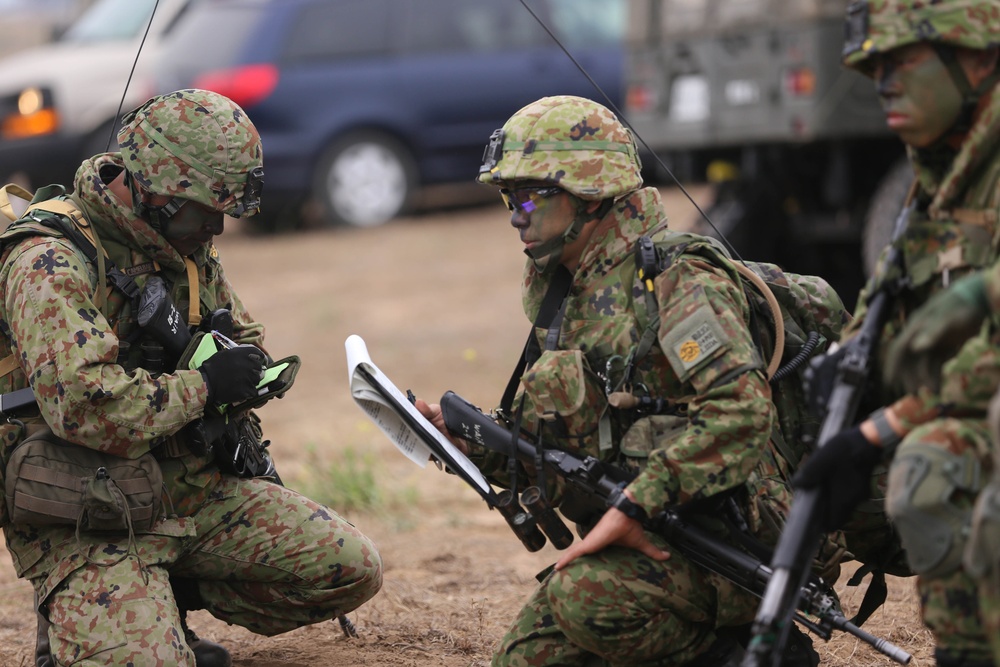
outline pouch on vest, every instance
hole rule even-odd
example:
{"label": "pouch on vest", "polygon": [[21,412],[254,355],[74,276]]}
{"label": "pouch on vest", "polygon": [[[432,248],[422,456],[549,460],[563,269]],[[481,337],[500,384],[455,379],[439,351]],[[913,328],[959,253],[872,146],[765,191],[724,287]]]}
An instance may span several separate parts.
{"label": "pouch on vest", "polygon": [[114,456],[71,443],[54,435],[50,428],[44,427],[16,447],[6,467],[5,497],[11,524],[74,525],[82,531],[148,531],[161,517],[162,474],[158,463],[150,452],[133,460]]}
{"label": "pouch on vest", "polygon": [[642,470],[646,465],[651,452],[656,449],[662,449],[667,447],[686,432],[689,426],[689,421],[687,415],[671,414],[645,416],[630,426],[622,438],[620,446],[620,452],[624,458],[624,462],[629,466]]}
{"label": "pouch on vest", "polygon": [[524,418],[533,424],[544,422],[543,437],[553,437],[561,446],[601,459],[607,459],[610,454],[612,442],[607,400],[599,378],[589,369],[589,365],[581,350],[548,350],[543,353],[521,378],[525,397]]}

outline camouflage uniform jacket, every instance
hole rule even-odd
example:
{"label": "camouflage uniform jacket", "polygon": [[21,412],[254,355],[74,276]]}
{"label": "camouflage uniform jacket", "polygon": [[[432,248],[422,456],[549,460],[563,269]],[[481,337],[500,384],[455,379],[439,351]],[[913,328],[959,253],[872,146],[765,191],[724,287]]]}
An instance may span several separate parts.
{"label": "camouflage uniform jacket", "polygon": [[[645,416],[608,408],[606,388],[620,384],[625,361],[634,352],[643,328],[637,316],[644,295],[636,271],[633,249],[638,238],[647,233],[656,241],[668,234],[657,190],[646,187],[620,200],[596,227],[574,276],[556,350],[544,353],[522,376],[525,426],[535,428],[538,413],[559,413],[559,421],[541,430],[547,444],[577,450],[620,464],[634,464],[642,470],[628,487],[648,514],[736,489],[754,527],[759,526],[758,497],[765,494],[772,509],[782,513],[786,499],[781,491],[754,489],[754,480],[776,479],[788,471],[769,441],[775,417],[769,387],[748,328],[749,306],[735,270],[712,264],[697,255],[682,254],[654,279],[660,319],[659,342],[639,363],[632,383],[653,397],[667,398],[686,408],[676,415]],[[525,313],[534,320],[547,287],[545,278],[528,261],[523,292]],[[476,452],[486,473],[503,486],[503,458]],[[601,436],[601,414],[610,414],[610,438]],[[537,332],[544,351],[545,330]]]}
{"label": "camouflage uniform jacket", "polygon": [[[908,285],[896,301],[895,309],[881,337],[882,353],[899,332],[910,314],[933,294],[961,276],[993,264],[1000,255],[1000,91],[1000,85],[986,96],[979,116],[962,145],[943,173],[925,161],[920,153],[910,150],[918,184],[917,205],[909,220],[903,237],[896,242],[902,248]],[[894,406],[908,430],[935,417],[943,411],[956,415],[984,415],[990,398],[1000,383],[1000,351],[983,335],[969,341],[956,358],[944,368],[941,395],[935,397],[925,390],[915,397],[902,397],[891,388],[883,387],[880,404],[899,399]],[[872,285],[898,274],[899,269],[887,267],[884,252],[872,281],[861,293],[854,325],[860,324]],[[846,335],[851,336],[855,329],[849,328]]]}
{"label": "camouflage uniform jacket", "polygon": [[[128,369],[119,362],[120,353],[137,328],[131,302],[117,291],[109,294],[104,313],[94,304],[98,285],[97,270],[69,240],[46,228],[37,225],[22,235],[9,232],[4,235],[0,268],[0,357],[16,352],[21,368],[0,380],[0,390],[7,392],[31,384],[42,416],[56,435],[76,444],[132,459],[152,450],[161,461],[165,484],[164,506],[182,517],[201,504],[219,480],[219,472],[210,458],[195,456],[174,436],[183,426],[203,415],[208,393],[200,372],[191,369],[155,375],[141,368]],[[111,153],[83,163],[75,178],[75,195],[113,262],[141,286],[157,267],[172,289],[171,296],[181,313],[187,314],[189,295],[184,259],[156,232],[134,214],[106,186],[122,169],[120,157]],[[221,307],[232,310],[237,342],[261,344],[264,328],[253,321],[226,279],[214,245],[195,252],[201,315]],[[19,434],[12,425],[2,426],[4,466]],[[177,446],[161,447],[171,438]],[[129,350],[139,352],[135,341]]]}

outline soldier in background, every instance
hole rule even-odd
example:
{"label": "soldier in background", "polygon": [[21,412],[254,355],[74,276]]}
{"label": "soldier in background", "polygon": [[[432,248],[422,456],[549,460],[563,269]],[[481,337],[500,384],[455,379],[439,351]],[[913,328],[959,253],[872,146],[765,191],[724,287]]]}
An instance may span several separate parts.
{"label": "soldier in background", "polygon": [[[265,477],[244,478],[221,470],[214,455],[185,428],[219,406],[257,400],[267,354],[262,350],[263,326],[254,321],[228,281],[212,239],[223,232],[224,216],[253,215],[259,207],[263,176],[260,136],[241,108],[224,96],[201,90],[182,90],[152,98],[123,119],[118,152],[94,156],[78,168],[72,198],[56,197],[57,202],[77,208],[105,254],[93,266],[62,216],[35,209],[0,235],[0,356],[14,355],[0,384],[3,393],[31,386],[38,406],[33,413],[1,426],[4,466],[27,432],[42,433],[62,457],[94,451],[144,462],[163,476],[153,492],[163,510],[146,517],[125,510],[121,526],[83,514],[74,523],[43,515],[48,504],[34,507],[37,520],[16,521],[14,506],[0,507],[0,519],[17,574],[33,583],[40,613],[52,624],[41,638],[56,665],[152,665],[224,667],[232,663],[227,650],[191,634],[178,610],[205,609],[221,620],[270,636],[350,612],[374,596],[381,586],[381,560],[373,542],[333,511]],[[186,324],[226,308],[231,314],[234,346],[218,351],[192,371],[180,365],[147,369],[152,341],[143,326],[136,293],[149,286],[155,276],[162,279]],[[92,486],[109,501],[87,511],[110,512],[121,494],[99,472]],[[61,187],[35,196],[40,201],[61,193]],[[108,284],[129,286],[137,289],[105,289]],[[7,471],[7,491],[17,482]],[[140,518],[151,520],[151,527],[139,527]]]}
{"label": "soldier in background", "polygon": [[[721,577],[691,563],[660,536],[643,530],[642,518],[681,506],[742,524],[746,538],[773,545],[790,499],[785,482],[792,466],[770,436],[778,426],[764,363],[750,332],[751,307],[734,264],[709,238],[670,232],[657,189],[643,188],[634,137],[607,108],[589,100],[568,96],[545,97],[518,110],[490,140],[478,180],[499,189],[528,258],[524,272],[523,305],[538,335],[511,382],[524,388],[504,409],[507,419],[546,446],[564,448],[641,471],[606,511],[541,478],[537,470],[517,467],[506,457],[456,440],[492,482],[509,489],[539,484],[586,538],[567,549],[515,620],[494,655],[493,666],[528,667],[592,664],[720,667],[741,655],[741,631],[753,618],[758,599]],[[663,254],[662,271],[647,283],[637,277],[636,241],[647,234]],[[807,638],[796,630],[787,665],[815,665],[819,659]],[[609,397],[617,392],[665,404],[669,409],[616,407]],[[847,316],[835,292],[827,310],[836,325],[824,335],[835,340]],[[417,407],[447,435],[439,407],[417,399]]]}
{"label": "soldier in background", "polygon": [[[992,467],[986,417],[987,405],[1000,380],[1000,351],[985,332],[969,341],[941,373],[904,352],[916,340],[918,351],[929,323],[944,324],[958,313],[936,310],[931,319],[914,314],[920,306],[961,277],[995,262],[1000,254],[1000,95],[997,91],[1000,2],[967,0],[878,0],[853,4],[848,12],[845,64],[872,77],[889,125],[905,143],[917,178],[911,198],[915,205],[902,236],[893,243],[902,250],[902,265],[889,266],[885,252],[871,281],[859,298],[855,324],[863,319],[868,296],[888,280],[902,287],[881,338],[880,353],[888,382],[869,391],[868,399],[885,406],[854,427],[831,438],[801,469],[793,482],[800,488],[823,487],[827,501],[827,528],[839,528],[870,491],[869,479],[878,462],[891,459],[885,506],[897,529],[910,569],[917,574],[923,620],[935,635],[937,664],[943,667],[985,667],[994,664],[987,637],[998,633],[984,631],[977,585],[962,562],[974,504]],[[951,295],[976,293],[960,280]],[[828,370],[837,359],[832,355],[824,366]]]}

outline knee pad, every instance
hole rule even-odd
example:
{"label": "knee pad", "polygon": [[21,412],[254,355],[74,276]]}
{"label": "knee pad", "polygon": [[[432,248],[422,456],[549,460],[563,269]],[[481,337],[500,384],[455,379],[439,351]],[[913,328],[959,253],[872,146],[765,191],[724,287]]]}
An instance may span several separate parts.
{"label": "knee pad", "polygon": [[992,571],[1000,562],[1000,479],[994,477],[979,494],[973,509],[971,521],[971,533],[964,551],[962,563],[967,572],[974,578],[983,578]]}
{"label": "knee pad", "polygon": [[954,493],[958,491],[974,494],[981,489],[981,467],[972,450],[957,455],[938,445],[916,442],[900,448],[890,467],[886,509],[894,524],[906,553],[910,567],[914,573],[932,577],[942,576],[953,572],[961,565],[963,552],[971,524],[971,508],[963,508],[954,504]]}

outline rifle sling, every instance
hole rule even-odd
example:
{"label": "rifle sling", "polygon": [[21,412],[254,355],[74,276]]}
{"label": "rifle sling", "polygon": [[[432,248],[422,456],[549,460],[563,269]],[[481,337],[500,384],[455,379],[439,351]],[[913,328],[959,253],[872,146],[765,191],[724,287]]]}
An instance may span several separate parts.
{"label": "rifle sling", "polygon": [[561,324],[564,302],[572,283],[572,274],[561,264],[555,272],[540,307],[519,360],[509,380],[500,403],[501,410],[506,414],[510,415],[514,399],[524,370],[540,356],[541,351],[535,334],[536,328],[547,328],[546,349],[554,349],[558,336],[558,328]]}

